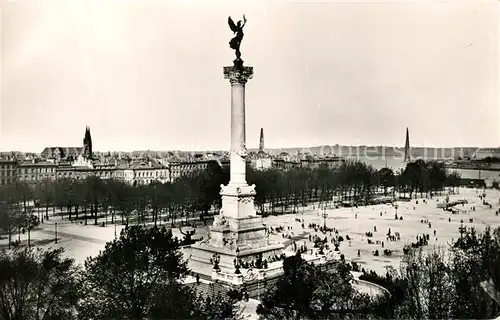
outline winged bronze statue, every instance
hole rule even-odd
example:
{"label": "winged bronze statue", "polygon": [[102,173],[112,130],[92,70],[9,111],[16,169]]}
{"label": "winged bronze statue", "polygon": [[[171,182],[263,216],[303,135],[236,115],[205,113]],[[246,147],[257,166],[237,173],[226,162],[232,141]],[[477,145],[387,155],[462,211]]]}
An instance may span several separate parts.
{"label": "winged bronze statue", "polygon": [[245,15],[243,15],[243,23],[241,20],[236,23],[238,24],[235,24],[231,17],[228,17],[228,23],[231,30],[236,35],[231,40],[229,43],[231,49],[235,50],[236,58],[237,61],[241,60],[241,56],[240,47],[243,37],[244,36],[243,29],[247,21]]}

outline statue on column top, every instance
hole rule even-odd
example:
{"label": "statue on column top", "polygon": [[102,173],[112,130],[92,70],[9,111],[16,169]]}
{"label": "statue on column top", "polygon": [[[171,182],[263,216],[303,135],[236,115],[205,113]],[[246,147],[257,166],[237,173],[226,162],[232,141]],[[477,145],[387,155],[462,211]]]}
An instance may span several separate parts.
{"label": "statue on column top", "polygon": [[243,30],[244,27],[247,21],[245,15],[243,15],[243,24],[241,20],[236,23],[238,24],[235,24],[231,17],[228,17],[228,23],[231,30],[232,32],[236,34],[231,40],[229,43],[231,49],[235,50],[236,58],[235,62],[234,60],[235,67],[241,67],[243,62],[241,58],[240,46],[244,35]]}

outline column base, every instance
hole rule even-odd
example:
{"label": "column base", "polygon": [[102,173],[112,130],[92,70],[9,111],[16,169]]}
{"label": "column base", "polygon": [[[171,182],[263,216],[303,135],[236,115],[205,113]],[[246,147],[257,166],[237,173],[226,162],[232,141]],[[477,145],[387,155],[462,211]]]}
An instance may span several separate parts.
{"label": "column base", "polygon": [[255,185],[250,186],[246,184],[230,184],[226,186],[221,185],[222,207],[219,214],[215,218],[207,238],[200,242],[193,245],[189,265],[193,271],[208,276],[212,271],[213,266],[209,261],[216,253],[220,258],[219,267],[227,272],[234,272],[235,268],[234,263],[235,259],[240,262],[250,262],[258,257],[269,260],[271,256],[280,256],[284,247],[282,243],[270,243],[269,234],[261,216],[257,215],[254,205]]}
{"label": "column base", "polygon": [[218,264],[221,271],[224,272],[234,274],[236,269],[234,264],[235,260],[241,262],[248,262],[255,261],[259,256],[264,260],[270,261],[271,256],[281,256],[284,245],[280,243],[267,245],[263,247],[255,248],[251,248],[237,252],[223,247],[218,247],[206,244],[196,243],[191,246],[191,253],[188,266],[191,271],[209,277],[211,277],[214,266],[211,261],[216,253],[220,259]]}
{"label": "column base", "polygon": [[220,211],[220,215],[228,218],[237,219],[252,217],[258,216],[257,215],[254,204],[254,198],[256,194],[255,185],[250,186],[245,183],[238,184],[236,183],[229,183],[227,186],[221,185],[220,195],[222,196],[222,207]]}

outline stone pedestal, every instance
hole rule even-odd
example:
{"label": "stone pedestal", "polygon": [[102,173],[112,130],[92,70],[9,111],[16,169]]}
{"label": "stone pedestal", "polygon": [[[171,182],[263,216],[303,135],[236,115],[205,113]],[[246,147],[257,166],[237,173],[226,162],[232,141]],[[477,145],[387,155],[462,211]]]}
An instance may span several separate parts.
{"label": "stone pedestal", "polygon": [[213,225],[210,229],[209,237],[200,243],[193,244],[189,264],[190,270],[208,277],[212,275],[214,257],[219,260],[218,264],[222,272],[235,272],[235,261],[240,262],[252,261],[260,257],[264,260],[275,255],[281,255],[283,247],[281,243],[270,243],[261,217],[257,215],[254,205],[255,185],[249,186],[246,181],[246,159],[247,154],[245,142],[245,84],[253,75],[253,67],[233,66],[224,68],[224,76],[231,82],[231,138],[230,179],[228,186],[221,185],[222,206],[219,215],[215,217]]}

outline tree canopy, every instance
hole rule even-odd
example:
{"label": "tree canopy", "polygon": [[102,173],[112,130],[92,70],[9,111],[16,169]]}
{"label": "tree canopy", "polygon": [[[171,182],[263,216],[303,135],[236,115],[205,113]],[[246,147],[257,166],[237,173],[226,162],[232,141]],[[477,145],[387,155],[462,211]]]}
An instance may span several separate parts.
{"label": "tree canopy", "polygon": [[172,234],[171,230],[164,227],[145,228],[141,226],[132,226],[123,230],[119,238],[106,244],[106,249],[94,257],[89,257],[85,263],[85,269],[82,274],[82,300],[79,306],[79,312],[82,319],[108,319],[112,318],[127,319],[143,319],[147,318],[162,319],[194,319],[206,312],[216,315],[221,312],[226,318],[233,317],[236,312],[233,306],[234,302],[224,297],[213,298],[209,300],[198,295],[179,281],[188,276],[188,270],[179,250],[179,242]]}
{"label": "tree canopy", "polygon": [[62,256],[62,249],[43,250],[39,248],[17,248],[9,251],[1,250],[0,255],[0,319],[10,320],[19,319],[31,320],[56,319],[76,319],[76,304],[79,298],[78,292],[77,269],[73,260]]}
{"label": "tree canopy", "polygon": [[342,319],[354,317],[366,318],[375,316],[372,311],[373,304],[379,303],[368,296],[357,291],[353,286],[353,278],[347,265],[342,261],[332,269],[327,271],[319,269],[310,263],[301,258],[300,254],[284,259],[283,264],[284,273],[278,280],[275,286],[268,287],[257,309],[260,319]]}

